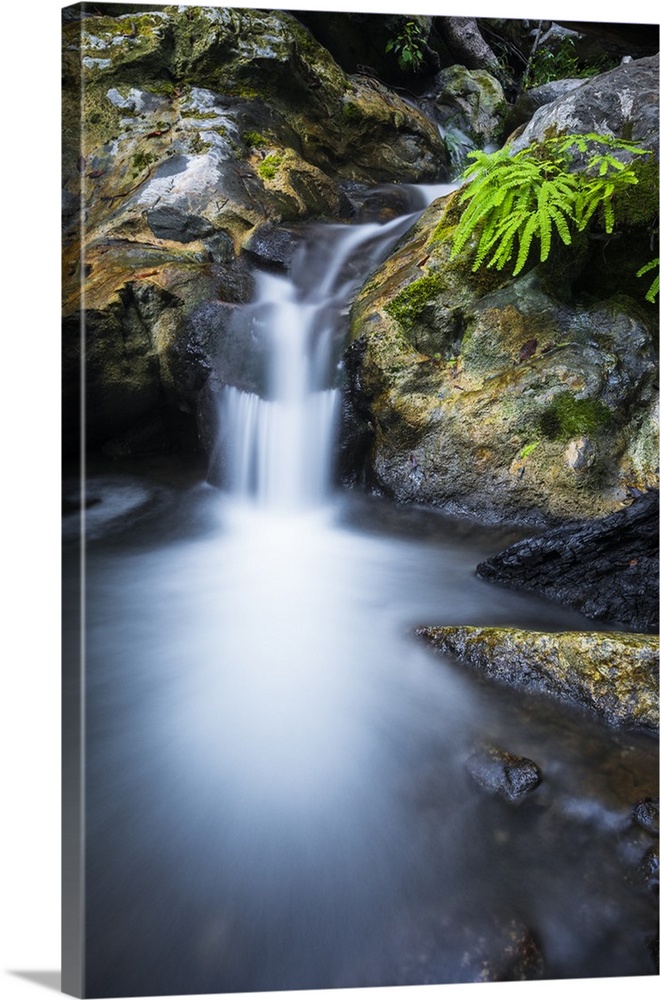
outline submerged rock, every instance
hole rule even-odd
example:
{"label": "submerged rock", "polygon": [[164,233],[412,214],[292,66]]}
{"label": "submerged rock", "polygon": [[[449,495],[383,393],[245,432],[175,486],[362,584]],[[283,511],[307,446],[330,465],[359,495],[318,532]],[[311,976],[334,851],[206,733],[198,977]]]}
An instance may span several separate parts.
{"label": "submerged rock", "polygon": [[658,632],[658,491],[650,491],[625,508],[599,521],[556,528],[549,532],[517,542],[502,552],[477,565],[477,575],[483,579],[515,588],[538,592],[551,599],[579,610],[587,616],[619,623],[640,632]]}
{"label": "submerged rock", "polygon": [[635,821],[641,828],[658,837],[659,827],[659,808],[658,797],[655,798],[647,798],[639,801],[635,806],[633,810],[633,817]]}
{"label": "submerged rock", "polygon": [[545,633],[512,628],[461,626],[419,628],[417,634],[439,652],[445,653],[474,668],[485,677],[514,688],[551,695],[559,700],[582,707],[611,725],[658,732],[658,637],[639,634],[604,632],[573,632]]}
{"label": "submerged rock", "polygon": [[481,941],[467,959],[470,966],[481,966],[473,981],[483,982],[532,981],[543,978],[545,970],[545,963],[541,949],[532,931],[518,919],[512,919],[500,929],[499,951],[491,945],[485,947]]}
{"label": "submerged rock", "polygon": [[468,759],[466,765],[469,773],[479,786],[490,792],[496,793],[510,802],[517,803],[526,797],[541,781],[541,770],[531,759],[490,746],[478,748]]}

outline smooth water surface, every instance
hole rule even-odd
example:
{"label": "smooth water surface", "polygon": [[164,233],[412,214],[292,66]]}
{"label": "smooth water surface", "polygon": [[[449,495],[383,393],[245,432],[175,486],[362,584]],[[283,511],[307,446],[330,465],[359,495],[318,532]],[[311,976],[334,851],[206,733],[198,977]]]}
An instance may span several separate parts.
{"label": "smooth water surface", "polygon": [[[619,736],[578,713],[492,687],[421,646],[411,632],[416,624],[503,623],[550,629],[593,627],[578,615],[477,580],[474,565],[512,539],[511,535],[349,494],[324,508],[293,516],[246,510],[203,482],[174,483],[159,469],[154,479],[112,473],[90,479],[90,489],[103,500],[88,511],[87,604],[87,898],[90,995],[290,989],[474,980],[485,960],[501,954],[501,928],[513,920],[530,927],[544,956],[547,977],[653,974],[648,943],[655,905],[636,870],[649,838],[629,821],[634,802],[655,791],[655,742],[642,736]],[[515,808],[486,795],[465,772],[465,758],[483,740],[536,760],[545,778],[530,800]]]}

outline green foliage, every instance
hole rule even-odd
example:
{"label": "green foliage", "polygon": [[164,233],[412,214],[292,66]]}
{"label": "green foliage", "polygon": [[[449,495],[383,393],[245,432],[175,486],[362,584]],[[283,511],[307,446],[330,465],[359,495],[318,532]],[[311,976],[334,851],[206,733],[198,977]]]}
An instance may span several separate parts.
{"label": "green foliage", "polygon": [[441,290],[442,284],[441,276],[437,273],[430,273],[408,284],[384,309],[398,322],[403,332],[408,332],[431,298]]}
{"label": "green foliage", "polygon": [[393,52],[396,56],[399,67],[404,72],[417,72],[421,67],[423,60],[423,36],[421,27],[413,20],[407,22],[398,34],[388,41],[385,52]]}
{"label": "green foliage", "polygon": [[157,158],[152,152],[148,151],[138,150],[134,155],[132,159],[132,176],[135,177],[140,172],[149,167],[152,163],[156,162]]}
{"label": "green foliage", "polygon": [[525,458],[532,454],[536,449],[540,442],[536,440],[531,442],[526,445],[521,449],[519,454],[521,459]]}
{"label": "green foliage", "polygon": [[257,168],[260,176],[264,179],[273,179],[279,171],[283,159],[283,155],[274,153],[266,156]]}
{"label": "green foliage", "polygon": [[362,111],[358,105],[350,101],[344,101],[342,108],[342,114],[346,121],[355,123],[363,120],[364,116]]}
{"label": "green foliage", "polygon": [[[660,283],[660,272],[656,273],[653,281],[645,296],[646,300],[654,304],[658,295]],[[658,272],[660,264],[660,259],[657,257],[640,268],[636,273],[636,277],[641,277],[649,272],[654,270]]]}
{"label": "green foliage", "polygon": [[256,149],[264,147],[268,144],[267,139],[261,134],[254,131],[248,131],[243,134],[244,141],[251,147]]}
{"label": "green foliage", "polygon": [[575,398],[569,391],[560,392],[540,417],[540,431],[547,438],[554,440],[569,440],[570,438],[591,433],[610,424],[612,415],[608,407],[599,400]]}
{"label": "green foliage", "polygon": [[[638,182],[632,160],[648,153],[636,144],[610,136],[589,133],[551,137],[530,145],[512,156],[506,147],[494,153],[474,152],[467,155],[472,161],[461,176],[469,182],[460,199],[467,206],[455,231],[451,256],[456,256],[475,233],[479,237],[471,270],[476,271],[483,265],[501,270],[515,257],[513,276],[517,275],[526,264],[534,241],[538,240],[540,261],[548,260],[555,233],[564,245],[570,245],[575,232],[582,232],[596,217],[607,234],[612,232],[615,219],[614,205],[617,194]],[[618,157],[627,153],[629,162]]]}
{"label": "green foliage", "polygon": [[540,47],[533,56],[527,69],[526,82],[527,87],[535,87],[556,80],[570,78],[584,78],[596,75],[617,65],[617,60],[603,56],[596,60],[581,64],[578,58],[573,38],[566,35],[554,49]]}

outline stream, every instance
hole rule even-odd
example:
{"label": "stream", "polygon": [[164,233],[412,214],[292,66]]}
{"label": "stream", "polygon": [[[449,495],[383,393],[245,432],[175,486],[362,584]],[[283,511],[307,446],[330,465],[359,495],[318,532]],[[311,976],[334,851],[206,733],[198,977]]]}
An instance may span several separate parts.
{"label": "stream", "polygon": [[[75,606],[81,517],[85,534],[86,872],[87,993],[98,997],[472,982],[485,978],[564,978],[653,975],[656,902],[639,869],[654,840],[631,818],[635,802],[657,794],[657,744],[645,735],[614,731],[568,706],[495,687],[418,643],[413,629],[424,624],[504,624],[546,630],[606,628],[543,599],[494,587],[476,578],[474,566],[523,534],[512,527],[490,527],[334,487],[332,468],[339,405],[337,385],[349,297],[417,216],[384,223],[312,228],[288,275],[260,274],[254,304],[237,311],[246,339],[256,347],[256,385],[225,387],[219,401],[221,436],[209,470],[183,458],[112,462],[89,460],[82,513],[65,516],[64,608]],[[544,778],[534,793],[517,806],[490,796],[471,779],[464,762],[483,741],[535,760]],[[65,616],[65,640],[75,644],[76,623]]]}

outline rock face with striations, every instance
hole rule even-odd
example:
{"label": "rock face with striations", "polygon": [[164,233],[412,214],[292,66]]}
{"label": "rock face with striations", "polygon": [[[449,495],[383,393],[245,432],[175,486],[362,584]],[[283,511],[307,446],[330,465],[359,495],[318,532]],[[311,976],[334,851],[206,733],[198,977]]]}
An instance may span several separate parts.
{"label": "rock face with striations", "polygon": [[481,578],[515,588],[534,591],[560,603],[577,609],[589,617],[609,621],[640,632],[658,632],[658,491],[651,491],[629,506],[601,520],[583,525],[563,526],[546,533],[519,541],[500,553],[479,564],[477,574]]}

